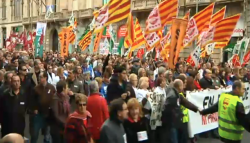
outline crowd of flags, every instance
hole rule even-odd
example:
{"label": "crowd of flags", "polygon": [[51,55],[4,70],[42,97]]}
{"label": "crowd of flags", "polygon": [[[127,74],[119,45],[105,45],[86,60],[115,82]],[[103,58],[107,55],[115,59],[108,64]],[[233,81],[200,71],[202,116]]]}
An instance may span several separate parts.
{"label": "crowd of flags", "polygon": [[[137,51],[137,56],[142,58],[145,52],[154,50],[158,58],[160,57],[174,67],[176,63],[180,51],[189,46],[196,41],[196,47],[188,58],[187,62],[194,66],[198,66],[199,60],[200,58],[213,53],[214,48],[223,48],[228,45],[236,25],[241,15],[242,14],[238,14],[228,17],[225,16],[226,10],[226,6],[217,11],[214,11],[215,3],[212,3],[202,10],[190,17],[190,10],[181,18],[178,17],[178,0],[163,0],[153,8],[145,22],[146,26],[144,30],[142,29],[139,21],[133,14],[131,8],[131,0],[111,0],[98,10],[93,12],[94,17],[91,23],[90,23],[79,40],[76,36],[77,20],[74,18],[73,11],[69,21],[70,25],[67,27],[70,31],[68,41],[72,44],[77,44],[83,52],[88,48],[92,52],[98,52],[100,45],[101,39],[104,38],[104,46],[110,49],[111,51],[114,46],[116,35],[112,24],[123,20],[127,19],[126,26],[127,27],[126,36],[120,38],[118,49],[120,55],[122,46],[127,50],[127,56],[130,57],[136,49]],[[29,32],[24,32],[21,37],[21,43],[26,46],[32,44],[32,40],[27,40],[27,34],[30,38],[33,34]],[[250,53],[245,52],[246,58],[242,59],[240,63],[243,64],[247,59],[250,60]],[[45,16],[48,17],[53,13],[52,8],[48,8],[48,11]],[[108,41],[107,37],[103,37],[109,28],[110,39]],[[60,41],[63,37],[64,33],[61,32],[58,34]],[[9,38],[18,37],[14,34],[11,34]],[[236,61],[236,59],[234,54],[231,61]]]}

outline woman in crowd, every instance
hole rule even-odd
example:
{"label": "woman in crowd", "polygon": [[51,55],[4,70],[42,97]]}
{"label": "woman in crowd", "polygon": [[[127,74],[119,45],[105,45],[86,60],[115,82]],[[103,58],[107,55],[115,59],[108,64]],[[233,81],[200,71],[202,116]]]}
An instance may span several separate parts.
{"label": "woman in crowd", "polygon": [[144,68],[140,68],[138,71],[138,79],[140,79],[142,77],[147,77],[146,70]]}
{"label": "woman in crowd", "polygon": [[232,85],[233,85],[233,78],[231,77],[233,77],[231,68],[226,68],[225,71],[225,81],[227,86]]}
{"label": "woman in crowd", "polygon": [[225,76],[225,70],[222,68],[220,68],[218,79],[219,77],[220,81],[220,82],[223,87],[226,87]]}
{"label": "woman in crowd", "polygon": [[202,89],[199,83],[200,79],[200,73],[196,71],[194,71],[193,75],[194,81],[195,89],[199,89],[198,90]]}
{"label": "woman in crowd", "polygon": [[149,87],[149,88],[152,92],[153,91],[155,87],[154,76],[154,72],[150,70],[151,71],[148,71]]}
{"label": "woman in crowd", "polygon": [[57,76],[58,76],[60,80],[65,80],[66,78],[64,74],[64,68],[63,67],[59,67],[58,69],[57,67]]}
{"label": "woman in crowd", "polygon": [[63,134],[64,129],[67,117],[69,116],[70,110],[69,96],[67,94],[68,92],[67,87],[67,83],[64,81],[59,81],[56,85],[57,92],[53,99],[52,106],[52,116],[53,118],[51,126],[51,133],[52,139],[54,143],[63,143],[65,142]]}
{"label": "woman in crowd", "polygon": [[143,115],[140,104],[136,98],[131,98],[128,100],[127,107],[129,112],[128,115],[129,116],[127,120],[124,121],[124,127],[126,134],[127,139],[127,143],[149,143],[149,127],[147,121],[147,120]]}
{"label": "woman in crowd", "polygon": [[74,113],[70,114],[68,119],[66,123],[65,130],[66,143],[88,143],[92,142],[92,139],[90,134],[88,130],[88,126],[92,124],[88,122],[88,119],[91,118],[91,114],[86,110],[87,100],[87,96],[86,96],[82,94],[77,94],[76,97],[76,104],[78,105],[76,110]]}

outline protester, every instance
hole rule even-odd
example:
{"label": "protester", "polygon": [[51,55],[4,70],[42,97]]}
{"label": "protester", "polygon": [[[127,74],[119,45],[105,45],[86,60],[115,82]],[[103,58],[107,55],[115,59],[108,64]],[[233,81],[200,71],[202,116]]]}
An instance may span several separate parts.
{"label": "protester", "polygon": [[102,126],[100,134],[100,139],[101,143],[127,143],[127,137],[123,125],[122,127],[122,123],[128,118],[128,110],[127,105],[123,99],[119,98],[114,100],[110,103],[110,111],[109,109],[110,118],[106,120]]}
{"label": "protester", "polygon": [[9,134],[3,137],[0,141],[0,143],[24,143],[24,140],[22,136],[18,134],[14,133],[10,133],[12,134]]}
{"label": "protester", "polygon": [[25,95],[23,90],[19,87],[21,87],[20,82],[20,77],[17,75],[13,75],[11,79],[11,86],[9,89],[5,90],[2,97],[1,96],[0,105],[0,118],[1,130],[2,136],[4,136],[11,133],[15,133],[19,134],[24,137],[25,121],[25,115],[27,107],[26,105],[27,101],[26,95]]}
{"label": "protester", "polygon": [[109,118],[108,108],[106,100],[100,95],[99,91],[99,87],[97,82],[95,81],[91,81],[90,84],[90,95],[88,98],[87,106],[87,110],[91,113],[92,117],[92,118],[88,119],[91,124],[92,125],[88,127],[89,131],[91,134],[96,143],[100,142],[100,130],[102,125],[105,121],[105,120]]}

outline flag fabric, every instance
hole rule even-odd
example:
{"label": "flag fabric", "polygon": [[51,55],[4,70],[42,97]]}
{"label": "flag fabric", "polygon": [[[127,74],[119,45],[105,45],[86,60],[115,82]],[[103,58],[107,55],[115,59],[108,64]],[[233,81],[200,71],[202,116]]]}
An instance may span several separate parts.
{"label": "flag fabric", "polygon": [[36,32],[35,45],[35,57],[43,57],[43,41],[47,25],[47,23],[37,22]]}
{"label": "flag fabric", "polygon": [[243,67],[249,63],[250,59],[250,49],[244,56],[242,65],[240,66]]}
{"label": "flag fabric", "polygon": [[215,26],[211,26],[204,37],[202,39],[202,46],[206,46],[204,45],[214,42],[228,42],[231,38],[231,36],[240,17],[240,14],[236,14],[236,15],[226,18],[218,22]]}
{"label": "flag fabric", "polygon": [[133,44],[135,39],[135,34],[134,23],[132,13],[130,13],[128,17],[127,24],[127,30],[125,40],[124,47],[127,48]]}
{"label": "flag fabric", "polygon": [[45,19],[49,19],[51,14],[54,13],[53,9],[54,5],[48,5],[47,7],[46,5],[46,10]]}
{"label": "flag fabric", "polygon": [[201,49],[201,45],[202,44],[198,45],[195,49],[191,54],[191,56],[190,54],[191,60],[189,62],[190,64],[196,66],[194,67],[198,67],[200,59]]}
{"label": "flag fabric", "polygon": [[60,52],[62,57],[67,57],[69,53],[69,43],[70,29],[68,28],[63,28],[62,31],[63,38],[60,40],[61,44],[61,49],[60,47],[61,52]]}
{"label": "flag fabric", "polygon": [[96,36],[96,34],[92,34],[91,38],[91,42],[89,46],[89,50],[90,54],[93,54],[94,48],[94,44]]}
{"label": "flag fabric", "polygon": [[146,39],[145,41],[144,35],[143,33],[139,22],[137,18],[135,22],[134,36],[135,38],[133,44],[132,42],[132,46],[131,50],[133,51],[144,44],[146,44]]}
{"label": "flag fabric", "polygon": [[109,26],[110,40],[110,45],[109,50],[112,54],[112,52],[111,52],[114,47],[115,38],[116,36],[113,28],[111,24]]}
{"label": "flag fabric", "polygon": [[181,19],[174,19],[172,23],[171,32],[172,37],[171,38],[171,44],[169,56],[168,64],[171,69],[174,69],[176,64],[178,61],[179,54],[183,43],[182,44],[185,35],[186,33],[187,24],[188,24],[187,20]]}
{"label": "flag fabric", "polygon": [[177,17],[178,7],[178,0],[166,0],[164,1],[163,1],[158,5],[151,11],[146,21],[146,34],[157,31],[163,28],[166,24],[170,24],[172,20],[173,17]]}
{"label": "flag fabric", "polygon": [[196,14],[192,17],[190,19],[188,23],[188,24],[185,37],[183,42],[184,46],[185,47],[191,44],[192,41],[201,33],[203,28],[206,26],[206,22],[211,20],[211,16],[212,16],[215,3],[212,3],[204,9]]}
{"label": "flag fabric", "polygon": [[155,47],[160,46],[160,40],[162,37],[162,30],[158,30],[160,31],[153,32],[145,35],[146,42],[147,46],[147,51],[149,51],[153,49]]}
{"label": "flag fabric", "polygon": [[79,45],[82,51],[85,51],[88,46],[90,45],[91,41],[91,34],[92,36],[91,31],[90,31],[80,40],[78,45]]}
{"label": "flag fabric", "polygon": [[215,48],[223,48],[227,46],[228,44],[228,42],[215,42],[216,44],[215,43]]}
{"label": "flag fabric", "polygon": [[121,55],[121,51],[125,38],[126,37],[121,37],[119,44],[117,48],[118,48],[118,52],[120,56]]}
{"label": "flag fabric", "polygon": [[130,12],[131,2],[130,0],[111,0],[107,3],[109,4],[104,5],[99,11],[94,13],[95,19],[95,28],[94,33],[96,33],[100,31],[104,27],[112,23],[114,23],[124,19],[127,18]]}
{"label": "flag fabric", "polygon": [[144,48],[142,48],[138,50],[137,53],[137,58],[138,58],[142,59],[145,52],[144,53]]}
{"label": "flag fabric", "polygon": [[[68,38],[69,38],[69,43],[74,44],[76,37],[75,30],[77,27],[77,22],[75,19],[74,25],[71,25],[66,28],[69,28],[70,32],[70,34]],[[62,35],[61,31],[58,35],[58,36],[61,41],[62,37]]]}
{"label": "flag fabric", "polygon": [[100,42],[102,37],[103,31],[101,31],[97,33],[94,41],[94,48],[93,52],[97,52],[99,47]]}
{"label": "flag fabric", "polygon": [[224,7],[214,14],[212,16],[211,20],[210,25],[213,26],[218,22],[224,19],[226,10],[226,6]]}

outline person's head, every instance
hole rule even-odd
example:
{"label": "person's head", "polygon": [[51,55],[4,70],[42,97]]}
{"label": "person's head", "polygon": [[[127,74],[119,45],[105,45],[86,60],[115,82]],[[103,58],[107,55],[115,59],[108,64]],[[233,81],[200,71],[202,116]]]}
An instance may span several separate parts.
{"label": "person's head", "polygon": [[40,82],[42,85],[46,85],[47,84],[48,76],[47,72],[43,71],[41,71],[39,75],[39,78]]}
{"label": "person's head", "polygon": [[212,74],[211,70],[207,69],[203,72],[203,73],[205,77],[205,78],[210,79],[212,78]]}
{"label": "person's head", "polygon": [[224,79],[225,77],[225,72],[224,68],[220,68],[219,75],[220,77]]}
{"label": "person's head", "polygon": [[175,79],[173,85],[176,90],[180,93],[183,92],[184,87],[183,84],[182,80],[178,79]]}
{"label": "person's head", "polygon": [[159,67],[158,72],[158,77],[164,77],[164,73],[166,72],[166,68],[162,67]]}
{"label": "person's head", "polygon": [[156,81],[156,86],[158,87],[165,88],[166,86],[166,79],[162,77],[158,77]]}
{"label": "person's head", "polygon": [[211,69],[211,63],[207,62],[209,63],[206,63],[206,67],[207,69]]}
{"label": "person's head", "polygon": [[47,70],[49,73],[53,73],[53,69],[52,65],[47,65]]}
{"label": "person's head", "polygon": [[89,85],[90,94],[97,93],[99,93],[99,86],[97,81],[95,80],[94,80],[90,82]]}
{"label": "person's head", "polygon": [[127,103],[127,105],[129,117],[133,119],[134,120],[136,120],[140,117],[142,117],[142,110],[141,105],[136,98],[130,98]]}
{"label": "person's head", "polygon": [[68,78],[70,81],[74,81],[75,79],[75,75],[73,71],[74,70],[68,70]]}
{"label": "person's head", "polygon": [[181,74],[181,76],[180,74],[177,78],[176,76],[176,79],[180,79],[183,83],[183,88],[187,87],[186,86],[187,81],[187,77],[186,76]]}
{"label": "person's head", "polygon": [[3,137],[0,141],[0,143],[24,143],[24,140],[22,136],[18,134],[14,133],[11,133]]}
{"label": "person's head", "polygon": [[103,82],[105,83],[109,83],[110,81],[110,77],[111,77],[110,73],[106,72],[104,72],[103,77]]}
{"label": "person's head", "polygon": [[146,70],[144,68],[140,68],[138,71],[138,76],[141,77],[146,77],[147,75],[146,74]]}
{"label": "person's head", "polygon": [[11,62],[13,63],[14,67],[18,67],[19,65],[19,63],[18,58],[13,58]]}
{"label": "person's head", "polygon": [[17,75],[13,75],[11,79],[11,81],[12,89],[15,90],[19,89],[21,85],[20,82],[20,77]]}
{"label": "person's head", "polygon": [[100,62],[97,66],[97,71],[101,72],[103,67],[103,66]]}
{"label": "person's head", "polygon": [[117,73],[118,75],[119,80],[121,81],[125,81],[127,78],[127,73],[126,68],[122,66],[119,66],[114,69],[114,73]]}
{"label": "person's head", "polygon": [[27,74],[27,68],[25,64],[20,64],[22,65],[19,65],[18,71],[19,75],[21,75],[26,76]]}
{"label": "person's head", "polygon": [[169,70],[165,72],[165,79],[169,81],[172,81],[173,77],[173,74],[171,70]]}
{"label": "person's head", "polygon": [[56,75],[60,77],[64,76],[64,75],[63,71],[64,73],[64,68],[62,67],[58,67],[56,73],[57,71]]}
{"label": "person's head", "polygon": [[148,78],[151,80],[155,79],[154,78],[154,72],[150,70],[149,72],[148,70]]}
{"label": "person's head", "polygon": [[84,60],[83,63],[83,67],[86,68],[88,67],[88,60]]}
{"label": "person's head", "polygon": [[215,75],[219,75],[219,70],[217,66],[214,66],[212,69],[212,74]]}
{"label": "person's head", "polygon": [[75,101],[77,106],[77,110],[80,114],[84,114],[86,111],[87,100],[87,96],[83,94],[76,94],[75,97]]}
{"label": "person's head", "polygon": [[35,71],[36,70],[40,70],[42,65],[40,64],[42,64],[40,60],[41,59],[35,59],[34,64]]}
{"label": "person's head", "polygon": [[130,74],[129,79],[130,82],[135,88],[138,84],[138,79],[136,74]]}
{"label": "person's head", "polygon": [[245,89],[245,84],[242,82],[238,80],[234,82],[232,87],[234,94],[235,94],[241,97],[242,96],[244,95]]}
{"label": "person's head", "polygon": [[139,80],[139,84],[138,85],[140,89],[147,89],[149,86],[149,81],[148,77],[141,77]]}
{"label": "person's head", "polygon": [[11,83],[11,79],[14,74],[13,72],[9,71],[7,71],[4,76],[4,77],[5,84],[6,82],[9,86]]}
{"label": "person's head", "polygon": [[121,98],[119,98],[114,100],[110,103],[109,110],[110,118],[111,120],[120,119],[118,120],[123,121],[128,118],[128,110],[126,102]]}
{"label": "person's head", "polygon": [[85,82],[86,81],[89,81],[91,76],[90,77],[90,73],[91,72],[87,71],[83,73],[84,77]]}
{"label": "person's head", "polygon": [[177,62],[176,67],[177,72],[182,73],[183,73],[183,71],[184,69],[182,64],[178,63]]}
{"label": "person's head", "polygon": [[99,90],[102,86],[103,80],[104,79],[100,77],[96,77],[95,80],[97,81],[99,88]]}
{"label": "person's head", "polygon": [[67,88],[68,90],[67,83],[65,81],[61,80],[56,84],[56,87],[57,93],[60,93],[58,94],[62,93],[67,94]]}
{"label": "person's head", "polygon": [[79,65],[75,67],[75,70],[76,74],[81,74],[82,72],[82,70],[81,65],[80,67]]}

